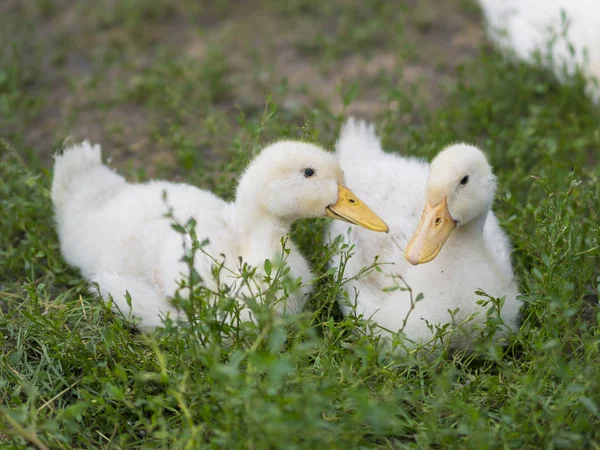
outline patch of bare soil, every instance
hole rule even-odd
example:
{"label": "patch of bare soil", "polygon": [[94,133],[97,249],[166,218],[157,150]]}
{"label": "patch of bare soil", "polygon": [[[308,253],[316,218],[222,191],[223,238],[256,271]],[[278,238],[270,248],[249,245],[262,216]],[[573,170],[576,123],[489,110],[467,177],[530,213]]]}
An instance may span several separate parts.
{"label": "patch of bare soil", "polygon": [[[366,49],[357,49],[356,53],[343,56],[317,65],[311,56],[297,49],[298,35],[314,33],[309,20],[299,17],[294,26],[275,20],[267,11],[248,8],[245,13],[233,16],[214,31],[212,38],[221,42],[229,42],[230,52],[228,57],[238,76],[237,96],[258,104],[264,101],[265,86],[275,85],[283,79],[287,80],[289,88],[288,96],[284,100],[284,106],[312,105],[316,99],[324,101],[334,113],[343,110],[342,100],[337,90],[338,86],[357,80],[362,81],[361,95],[349,106],[347,113],[373,118],[388,106],[381,99],[382,86],[377,84],[377,80],[384,77],[395,79],[404,86],[422,85],[422,91],[428,95],[431,108],[443,102],[443,86],[453,80],[456,67],[473,57],[485,38],[480,19],[476,14],[463,12],[458,1],[419,0],[406,2],[407,13],[403,35],[404,45],[414,55],[409,58],[404,56],[404,48],[395,48],[386,43]],[[189,43],[188,54],[193,54],[207,44],[196,39]],[[256,60],[261,62],[261,70],[257,73]],[[247,52],[249,41],[253,52]],[[327,27],[335,30],[335,22]]]}

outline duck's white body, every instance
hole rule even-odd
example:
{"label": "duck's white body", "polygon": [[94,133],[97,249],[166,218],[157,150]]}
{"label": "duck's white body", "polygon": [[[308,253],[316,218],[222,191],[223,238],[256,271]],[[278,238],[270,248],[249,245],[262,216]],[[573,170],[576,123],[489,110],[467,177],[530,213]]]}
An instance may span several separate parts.
{"label": "duck's white body", "polygon": [[[204,251],[219,261],[222,255],[228,255],[225,265],[235,273],[240,274],[238,257],[251,266],[261,266],[266,259],[275,259],[282,251],[281,238],[287,235],[288,229],[265,223],[258,233],[250,229],[233,204],[224,201],[213,194],[190,185],[158,181],[141,184],[130,184],[122,177],[101,163],[100,147],[86,144],[67,150],[57,161],[53,194],[62,254],[68,263],[79,268],[85,277],[98,283],[103,295],[111,294],[116,305],[126,314],[129,310],[124,294],[127,290],[131,295],[134,315],[141,320],[140,329],[150,330],[161,324],[161,318],[168,313],[176,317],[177,311],[167,299],[175,294],[180,280],[188,275],[189,268],[182,258],[191,247],[191,240],[172,228],[173,220],[166,217],[170,207],[177,223],[184,224],[192,217],[196,222],[195,230],[199,241],[210,240]],[[289,240],[285,246],[291,250],[286,261],[294,275],[309,283],[312,277],[309,265]],[[212,260],[204,254],[197,252],[194,267],[209,288],[216,291],[216,281],[211,274]],[[292,312],[302,309],[305,294],[311,290],[305,285],[289,299],[285,307]],[[236,278],[223,269],[220,281],[232,284]]]}
{"label": "duck's white body", "polygon": [[[192,237],[173,230],[174,219],[179,225],[195,219],[195,233],[199,243],[208,240],[208,244],[194,254],[194,268],[208,288],[215,292],[225,283],[236,298],[252,297],[260,301],[266,284],[263,271],[265,260],[270,259],[274,276],[283,259],[290,270],[286,276],[299,283],[275,305],[276,312],[297,312],[303,307],[313,276],[306,261],[288,237],[292,221],[302,217],[334,216],[382,231],[388,230],[385,224],[345,187],[342,172],[334,155],[310,144],[291,141],[281,141],[266,148],[254,159],[240,178],[235,202],[229,204],[213,194],[190,185],[158,181],[141,184],[131,184],[101,163],[101,149],[86,142],[68,149],[56,159],[52,192],[62,254],[68,263],[80,269],[85,277],[98,283],[102,294],[110,294],[118,308],[125,313],[130,311],[125,295],[128,290],[132,300],[131,313],[141,320],[140,329],[148,331],[161,324],[163,315],[178,313],[169,301],[189,274],[188,264],[181,259],[192,250]],[[244,263],[257,270],[249,283],[241,279]],[[240,312],[241,319],[251,318],[247,307]],[[224,266],[215,280],[213,267]],[[170,210],[173,218],[166,217]]]}
{"label": "duck's white body", "polygon": [[[488,32],[493,41],[502,48],[511,49],[521,59],[531,61],[537,49],[544,55],[546,52],[550,38],[557,37],[556,42],[551,51],[555,73],[562,79],[562,67],[566,68],[568,73],[573,73],[576,65],[580,66],[588,76],[592,76],[600,80],[600,2],[594,0],[479,0],[486,18]],[[561,37],[563,10],[566,16],[568,26],[566,40]],[[589,92],[596,100],[600,99],[600,88],[590,83]],[[568,45],[573,45],[574,55],[572,55]]]}
{"label": "duck's white body", "polygon": [[[481,324],[485,322],[487,309],[476,304],[479,297],[473,293],[480,288],[493,297],[506,297],[501,316],[509,328],[515,328],[519,306],[516,286],[509,255],[511,250],[508,238],[499,226],[496,217],[490,212],[485,219],[484,234],[476,229],[483,224],[472,223],[454,230],[435,259],[425,264],[413,266],[404,258],[404,251],[419,222],[425,201],[429,164],[421,160],[384,153],[373,127],[351,120],[343,127],[337,147],[337,153],[346,178],[365,201],[384,214],[390,229],[389,235],[366,233],[356,227],[341,223],[332,223],[329,235],[331,240],[339,235],[345,236],[345,242],[354,246],[354,256],[348,260],[345,271],[345,278],[353,277],[366,267],[371,265],[377,255],[381,271],[372,271],[367,275],[348,282],[346,289],[351,303],[356,302],[356,313],[374,321],[385,330],[396,332],[402,329],[410,340],[426,344],[433,336],[426,322],[434,326],[452,322],[450,311],[459,310],[454,317],[454,323],[461,323],[475,313],[479,314],[470,324]],[[411,288],[414,301],[421,292],[425,298],[415,304],[411,313],[411,293],[403,290],[382,290],[395,286],[404,287],[404,282]],[[347,314],[353,310],[353,304],[341,304],[343,311]],[[341,259],[338,254],[332,264],[339,265]]]}

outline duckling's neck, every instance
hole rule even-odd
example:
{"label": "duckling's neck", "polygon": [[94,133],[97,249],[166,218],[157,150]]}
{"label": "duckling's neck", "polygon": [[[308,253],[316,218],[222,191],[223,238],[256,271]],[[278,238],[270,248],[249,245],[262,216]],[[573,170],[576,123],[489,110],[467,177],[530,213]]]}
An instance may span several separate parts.
{"label": "duckling's neck", "polygon": [[464,240],[468,240],[472,245],[480,243],[483,244],[483,231],[487,217],[488,213],[486,212],[480,216],[459,227],[453,232],[458,242],[464,242]]}
{"label": "duckling's neck", "polygon": [[[488,266],[496,275],[498,280],[504,280],[508,285],[513,282],[512,277],[507,279],[505,271],[502,270],[497,259],[497,255],[493,254],[484,239],[483,232],[489,211],[481,216],[458,228],[453,233],[455,241],[449,246],[456,245],[455,249],[467,248],[479,254],[490,265]],[[449,254],[453,254],[452,249]]]}
{"label": "duckling's neck", "polygon": [[281,253],[282,249],[282,239],[287,239],[291,226],[291,222],[265,214],[261,214],[251,210],[237,208],[238,230],[240,232],[242,245],[240,249],[241,255],[246,262],[256,265],[263,263],[265,259],[272,259]]}

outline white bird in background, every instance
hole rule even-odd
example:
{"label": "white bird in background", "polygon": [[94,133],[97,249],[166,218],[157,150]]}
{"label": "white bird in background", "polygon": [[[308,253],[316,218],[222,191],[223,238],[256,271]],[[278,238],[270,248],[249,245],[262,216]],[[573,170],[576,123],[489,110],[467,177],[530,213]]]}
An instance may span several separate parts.
{"label": "white bird in background", "polygon": [[[178,290],[180,280],[188,275],[188,267],[182,258],[192,245],[191,237],[186,239],[172,228],[172,219],[165,216],[171,207],[173,216],[180,224],[195,218],[195,231],[198,241],[210,240],[204,251],[219,261],[224,256],[225,267],[240,274],[239,259],[258,268],[256,278],[261,282],[265,259],[275,261],[282,252],[282,241],[289,233],[291,224],[297,219],[328,216],[354,223],[376,231],[388,231],[387,225],[351,192],[344,185],[344,176],[334,155],[308,143],[281,141],[267,147],[251,162],[239,180],[236,198],[233,203],[226,202],[213,194],[190,185],[158,181],[141,184],[131,184],[101,162],[101,147],[86,142],[69,148],[56,158],[52,191],[61,251],[66,261],[81,270],[83,276],[99,284],[102,295],[110,294],[120,310],[126,312],[130,310],[125,295],[127,290],[131,294],[133,315],[141,320],[140,329],[149,331],[162,324],[161,315],[178,313],[168,299]],[[292,242],[287,241],[288,254],[286,260],[292,279],[302,278],[302,286],[275,307],[279,311],[295,312],[303,308],[313,277],[308,264]],[[204,253],[196,252],[193,266],[210,289],[215,290],[223,283],[235,283],[231,280],[214,280],[212,272],[214,261]],[[237,293],[242,297],[253,293],[241,291]]]}
{"label": "white bird in background", "polygon": [[[517,299],[518,291],[510,259],[511,246],[491,209],[496,187],[495,177],[483,153],[475,147],[464,144],[453,145],[440,152],[430,165],[422,160],[384,152],[373,126],[351,119],[343,126],[337,146],[337,154],[347,179],[366,202],[379,211],[384,211],[391,231],[386,235],[365,232],[357,227],[337,222],[332,223],[328,235],[330,242],[341,234],[345,243],[354,247],[352,256],[346,263],[344,276],[349,279],[344,287],[351,302],[341,301],[344,314],[350,314],[356,305],[356,313],[377,323],[383,335],[402,330],[407,338],[417,344],[425,344],[433,339],[435,331],[429,328],[454,322],[460,324],[476,314],[464,327],[468,331],[485,324],[489,307],[477,304],[483,297],[474,293],[479,289],[496,298],[505,297],[500,315],[505,325],[496,335],[499,339],[510,329],[516,329],[520,303]],[[467,346],[478,333],[474,331],[453,336],[451,344],[455,347]],[[354,278],[373,263],[377,256],[381,271],[372,270]],[[332,264],[340,266],[342,256],[337,254]],[[389,289],[395,285],[404,288],[404,283],[413,290]],[[423,299],[414,303],[419,294],[423,294]]]}
{"label": "white bird in background", "polygon": [[[521,59],[532,62],[536,51],[540,51],[543,57],[547,52],[549,43],[553,38],[557,38],[551,50],[554,72],[559,79],[564,80],[563,69],[569,74],[573,74],[577,65],[581,68],[586,77],[594,77],[600,83],[600,0],[479,0],[487,22],[487,30],[492,41],[502,49],[512,50]],[[600,101],[600,87],[589,79],[587,87],[588,93],[596,102]],[[563,12],[566,17],[566,39],[561,37],[564,30],[563,21]],[[570,49],[571,45],[574,55]]]}

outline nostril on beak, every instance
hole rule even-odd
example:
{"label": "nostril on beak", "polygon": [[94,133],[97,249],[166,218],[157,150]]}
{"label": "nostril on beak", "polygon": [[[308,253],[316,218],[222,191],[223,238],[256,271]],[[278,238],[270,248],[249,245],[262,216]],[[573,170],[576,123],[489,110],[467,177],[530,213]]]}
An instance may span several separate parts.
{"label": "nostril on beak", "polygon": [[352,198],[350,198],[349,201],[351,204],[356,204],[356,200]]}
{"label": "nostril on beak", "polygon": [[441,221],[441,217],[437,217],[435,221],[435,224],[438,225],[440,224],[442,220]]}

